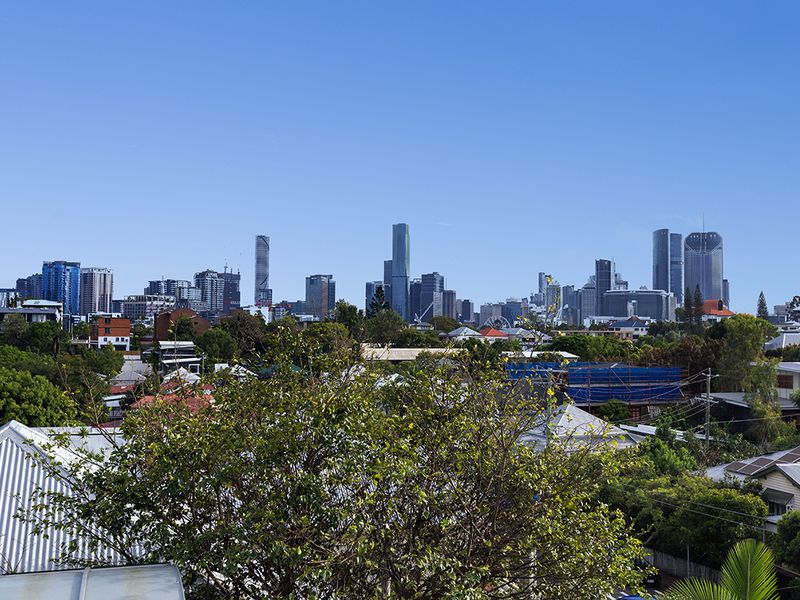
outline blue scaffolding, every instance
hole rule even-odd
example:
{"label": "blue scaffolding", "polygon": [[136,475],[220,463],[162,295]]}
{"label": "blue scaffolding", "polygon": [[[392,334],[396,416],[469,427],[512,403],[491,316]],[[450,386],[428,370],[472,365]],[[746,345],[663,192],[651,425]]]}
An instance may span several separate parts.
{"label": "blue scaffolding", "polygon": [[631,403],[671,403],[682,399],[683,372],[681,367],[636,367],[621,363],[576,362],[563,364],[555,362],[509,362],[506,366],[507,375],[512,379],[528,378],[558,385],[579,405],[601,404],[613,399]]}

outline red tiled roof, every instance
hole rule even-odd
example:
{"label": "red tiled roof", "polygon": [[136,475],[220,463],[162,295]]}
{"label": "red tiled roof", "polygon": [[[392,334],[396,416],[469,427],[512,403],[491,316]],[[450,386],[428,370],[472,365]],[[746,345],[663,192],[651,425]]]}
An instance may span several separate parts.
{"label": "red tiled roof", "polygon": [[486,327],[478,331],[484,336],[489,337],[509,337],[508,334],[494,328]]}
{"label": "red tiled roof", "polygon": [[111,394],[121,394],[126,393],[134,389],[134,385],[112,385],[111,388]]}
{"label": "red tiled roof", "polygon": [[195,412],[210,405],[213,401],[213,397],[209,395],[196,395],[190,396],[174,394],[169,394],[160,396],[149,395],[142,397],[130,406],[131,409],[139,409],[152,403],[157,400],[169,403],[174,403],[185,402],[190,410],[190,411]]}
{"label": "red tiled roof", "polygon": [[[722,304],[720,300],[710,299],[703,302],[703,314],[711,316],[717,316],[728,317],[736,315]],[[720,305],[723,308],[720,310]]]}

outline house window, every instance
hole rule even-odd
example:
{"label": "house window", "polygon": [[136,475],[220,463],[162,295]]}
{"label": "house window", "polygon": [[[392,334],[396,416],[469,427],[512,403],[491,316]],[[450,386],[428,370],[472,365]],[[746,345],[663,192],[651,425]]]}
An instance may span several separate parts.
{"label": "house window", "polygon": [[106,327],[105,329],[104,327],[104,332],[106,335],[110,335],[110,328]]}
{"label": "house window", "polygon": [[786,513],[788,509],[786,504],[769,500],[768,503],[768,515],[773,516],[782,515]]}
{"label": "house window", "polygon": [[790,374],[779,374],[777,378],[777,384],[778,388],[785,389],[793,389],[794,385],[794,376]]}

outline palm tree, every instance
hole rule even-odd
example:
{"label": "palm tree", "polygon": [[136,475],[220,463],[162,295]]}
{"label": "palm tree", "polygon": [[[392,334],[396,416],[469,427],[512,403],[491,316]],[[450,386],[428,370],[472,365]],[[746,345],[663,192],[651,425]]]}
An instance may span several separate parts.
{"label": "palm tree", "polygon": [[770,549],[760,542],[752,539],[739,541],[729,552],[722,567],[722,580],[720,584],[694,578],[678,582],[664,596],[665,600],[778,600],[777,583],[773,554]]}

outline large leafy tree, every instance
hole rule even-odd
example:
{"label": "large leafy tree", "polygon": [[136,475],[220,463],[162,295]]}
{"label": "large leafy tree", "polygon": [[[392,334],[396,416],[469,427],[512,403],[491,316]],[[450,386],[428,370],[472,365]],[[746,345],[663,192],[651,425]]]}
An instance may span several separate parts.
{"label": "large leafy tree", "polygon": [[236,341],[228,332],[219,327],[213,327],[199,336],[196,341],[198,346],[208,357],[210,364],[216,362],[226,362],[231,360],[237,355],[238,349]]}
{"label": "large leafy tree", "polygon": [[569,452],[557,442],[538,452],[524,442],[526,432],[542,423],[554,398],[550,393],[535,396],[510,386],[497,371],[471,378],[467,368],[424,361],[393,382],[363,365],[342,362],[323,379],[301,377],[290,369],[276,369],[276,376],[266,382],[230,383],[216,390],[214,405],[194,411],[179,403],[154,403],[128,417],[122,425],[127,440],[98,467],[91,457],[72,466],[70,479],[80,492],[77,497],[50,497],[48,516],[66,527],[92,525],[93,544],[111,544],[132,562],[169,561],[181,569],[190,597],[281,598],[483,598],[546,597],[594,599],[622,586],[636,585],[641,575],[633,563],[643,554],[623,518],[598,500],[599,485],[617,472],[615,452]]}
{"label": "large leafy tree", "polygon": [[725,320],[725,335],[718,364],[720,378],[719,386],[722,391],[744,391],[750,369],[751,364],[763,356],[763,345],[767,339],[775,333],[775,327],[769,323],[751,315],[739,314]]}
{"label": "large leafy tree", "polygon": [[15,420],[30,426],[57,426],[73,424],[76,416],[76,407],[71,399],[42,376],[34,375],[25,371],[18,371],[0,367],[0,422],[5,423],[11,420]]}
{"label": "large leafy tree", "polygon": [[266,324],[260,315],[252,315],[244,311],[235,311],[230,315],[221,319],[220,324],[221,328],[232,336],[235,341],[240,352],[244,354],[248,354],[263,351],[264,347],[264,341],[266,330]]}
{"label": "large leafy tree", "polygon": [[760,542],[748,538],[736,544],[729,552],[722,566],[722,579],[719,584],[694,578],[677,582],[664,597],[667,600],[778,600],[779,596],[773,555],[770,549]]}

